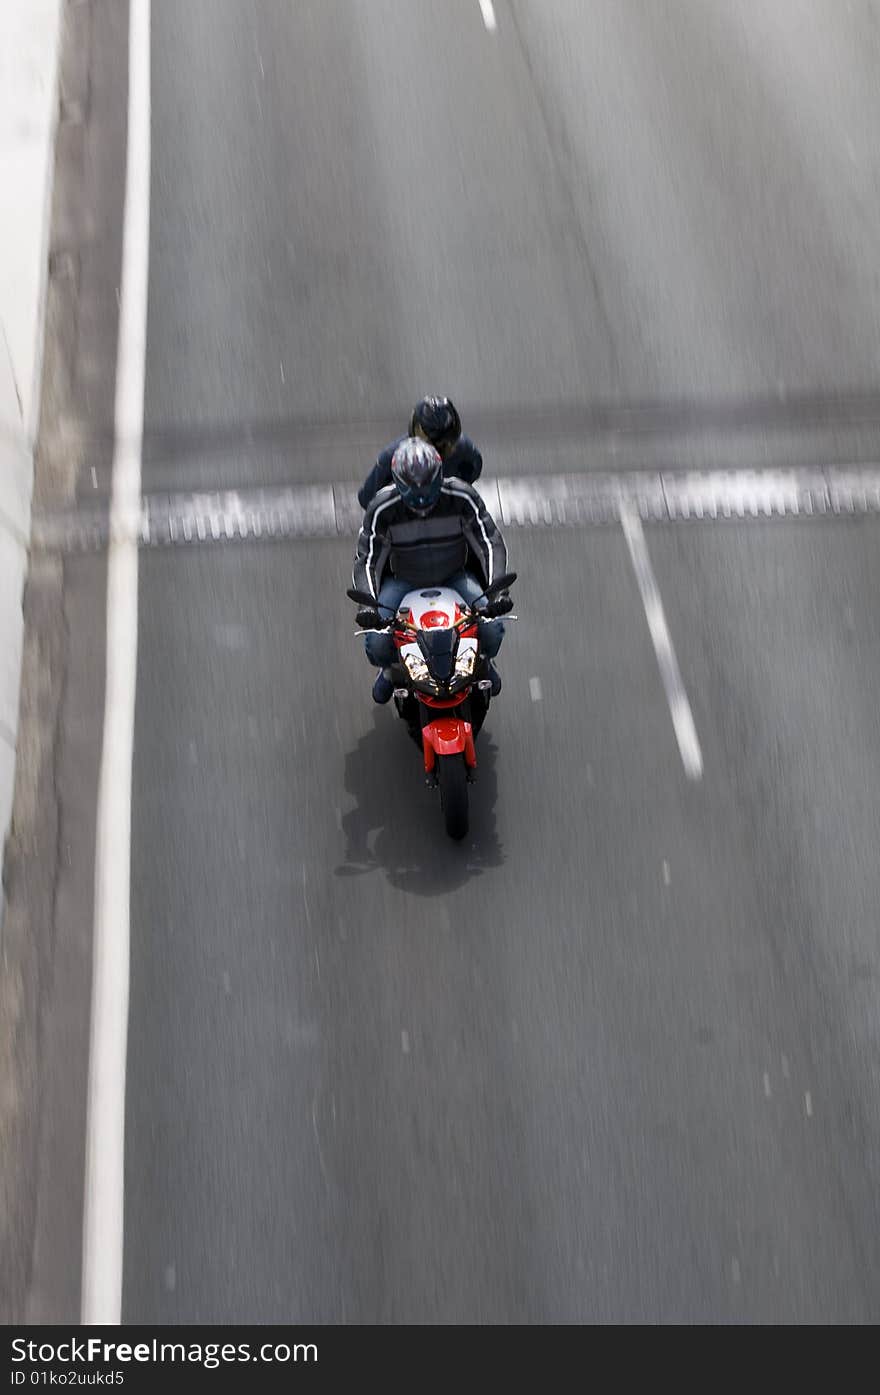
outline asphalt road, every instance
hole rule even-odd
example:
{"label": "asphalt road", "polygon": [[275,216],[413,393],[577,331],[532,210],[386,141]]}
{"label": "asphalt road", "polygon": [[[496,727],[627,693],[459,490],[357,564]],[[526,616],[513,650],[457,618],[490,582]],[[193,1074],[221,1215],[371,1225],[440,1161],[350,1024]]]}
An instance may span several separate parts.
{"label": "asphalt road", "polygon": [[[447,844],[416,758],[388,711],[375,710],[344,593],[354,541],[171,549],[142,556],[133,825],[132,977],[127,1089],[124,1319],[142,1322],[877,1321],[880,1316],[880,717],[880,533],[874,520],[646,527],[646,536],[704,755],[703,780],[686,780],[629,554],[619,529],[510,534],[520,616],[500,655],[505,688],[484,734],[471,834],[463,848]],[[603,464],[834,461],[837,447],[878,460],[878,426],[816,431],[805,415],[776,432],[750,420],[750,403],[877,393],[880,344],[880,6],[831,0],[497,1],[498,33],[487,33],[476,0],[153,1],[153,146],[145,491],[355,478],[381,443],[363,423],[400,421],[421,391],[448,391],[485,431],[491,471],[527,475]],[[577,408],[684,401],[705,409],[686,443],[649,430],[577,434]],[[528,446],[499,443],[509,408],[545,424]],[[712,427],[718,405],[742,416],[735,431]],[[281,443],[264,437],[277,421],[296,424]]]}

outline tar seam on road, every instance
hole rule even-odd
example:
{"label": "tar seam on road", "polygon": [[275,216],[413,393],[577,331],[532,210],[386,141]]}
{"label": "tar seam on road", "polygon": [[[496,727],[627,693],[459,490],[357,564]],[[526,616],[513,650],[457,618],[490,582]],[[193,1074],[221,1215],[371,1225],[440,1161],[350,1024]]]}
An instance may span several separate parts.
{"label": "tar seam on road", "polygon": [[125,1076],[128,1026],[132,769],[137,655],[138,559],[137,524],[141,514],[141,444],[143,424],[149,252],[150,136],[150,0],[131,0],[129,16],[128,127],[121,289],[115,409],[115,442],[109,528],[105,710],[97,818],[93,960],[83,1235],[82,1323],[117,1326],[121,1319],[124,1207]]}
{"label": "tar seam on road", "polygon": [[[637,451],[641,442],[669,442],[668,458],[677,438],[712,440],[725,436],[774,435],[778,433],[873,429],[880,426],[880,391],[858,392],[840,389],[832,393],[810,392],[727,398],[674,398],[541,403],[526,408],[521,404],[474,405],[467,411],[472,435],[483,442],[485,458],[500,458],[507,446],[540,445],[543,450],[569,442],[583,444],[587,455],[596,447],[629,442],[628,452]],[[276,449],[299,454],[328,448],[347,449],[357,458],[400,431],[399,412],[390,411],[368,417],[354,417],[286,414],[278,417],[237,417],[235,421],[152,425],[144,432],[142,459],[152,467],[176,464],[193,458],[236,457],[247,451]],[[96,454],[103,462],[115,438],[99,427],[71,418],[64,421],[61,439],[46,438],[46,449],[75,447],[83,462]]]}
{"label": "tar seam on road", "polygon": [[673,724],[686,774],[690,779],[699,780],[703,772],[702,754],[690,705],[681,675],[647,548],[640,517],[625,501],[620,510],[622,527],[633,565],[671,714]]}
{"label": "tar seam on road", "polygon": [[[646,523],[761,519],[857,517],[880,514],[880,466],[779,469],[775,470],[590,472],[535,477],[481,478],[479,486],[490,512],[505,527],[585,527],[619,522],[624,504]],[[362,517],[355,482],[144,495],[138,513],[128,518],[132,539],[144,546],[283,539],[356,537]],[[36,551],[88,551],[106,548],[111,531],[107,504],[88,501],[68,511],[33,513],[31,546]]]}

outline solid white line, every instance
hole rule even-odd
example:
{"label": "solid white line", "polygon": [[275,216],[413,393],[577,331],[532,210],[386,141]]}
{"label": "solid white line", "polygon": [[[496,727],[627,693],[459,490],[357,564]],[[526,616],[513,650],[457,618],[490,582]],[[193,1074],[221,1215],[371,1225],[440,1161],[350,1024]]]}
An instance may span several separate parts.
{"label": "solid white line", "polygon": [[480,8],[485,26],[488,31],[493,32],[497,30],[497,23],[492,0],[479,0]]}
{"label": "solid white line", "polygon": [[83,1324],[119,1324],[121,1317],[122,1277],[125,1091],[129,980],[131,790],[137,655],[138,589],[137,531],[141,508],[141,444],[143,421],[149,249],[150,141],[150,0],[130,0],[127,154],[115,413],[115,440],[108,563],[105,708],[96,836],[95,906],[83,1240],[82,1315]]}
{"label": "solid white line", "polygon": [[668,629],[660,595],[649,557],[639,516],[628,502],[621,500],[620,517],[640,591],[686,774],[692,779],[700,779],[703,771],[702,754],[691,710]]}

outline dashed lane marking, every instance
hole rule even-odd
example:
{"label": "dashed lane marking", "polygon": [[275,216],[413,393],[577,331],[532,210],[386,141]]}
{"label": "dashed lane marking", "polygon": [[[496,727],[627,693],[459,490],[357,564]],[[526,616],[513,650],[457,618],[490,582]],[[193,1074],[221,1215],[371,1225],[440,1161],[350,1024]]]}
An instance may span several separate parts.
{"label": "dashed lane marking", "polygon": [[[880,516],[880,466],[853,468],[830,466],[823,469],[598,473],[481,479],[478,485],[490,511],[504,528],[577,528],[620,523],[625,510],[645,523]],[[355,537],[363,515],[356,498],[356,481],[231,491],[146,494],[139,508],[117,521],[115,535],[154,547],[222,542]],[[111,534],[109,504],[88,501],[67,512],[34,512],[31,546],[38,551],[88,551],[106,548]]]}

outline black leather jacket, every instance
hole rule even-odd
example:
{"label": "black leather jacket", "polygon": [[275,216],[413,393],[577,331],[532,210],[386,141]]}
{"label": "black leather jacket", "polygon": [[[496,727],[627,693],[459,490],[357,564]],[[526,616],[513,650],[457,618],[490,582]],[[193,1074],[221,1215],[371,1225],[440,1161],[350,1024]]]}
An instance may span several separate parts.
{"label": "black leather jacket", "polygon": [[[479,477],[483,463],[481,454],[472,440],[463,434],[459,439],[454,449],[443,463],[444,477],[457,477],[472,485]],[[407,436],[402,436],[382,450],[358,494],[358,501],[362,508],[366,509],[378,491],[392,482],[391,463],[394,452]]]}
{"label": "black leather jacket", "polygon": [[461,570],[475,570],[487,585],[508,571],[506,543],[477,491],[459,479],[445,479],[439,500],[430,514],[422,518],[407,509],[393,484],[380,490],[364,514],[353,571],[353,586],[376,597],[386,573],[411,583],[413,587],[442,584]]}

